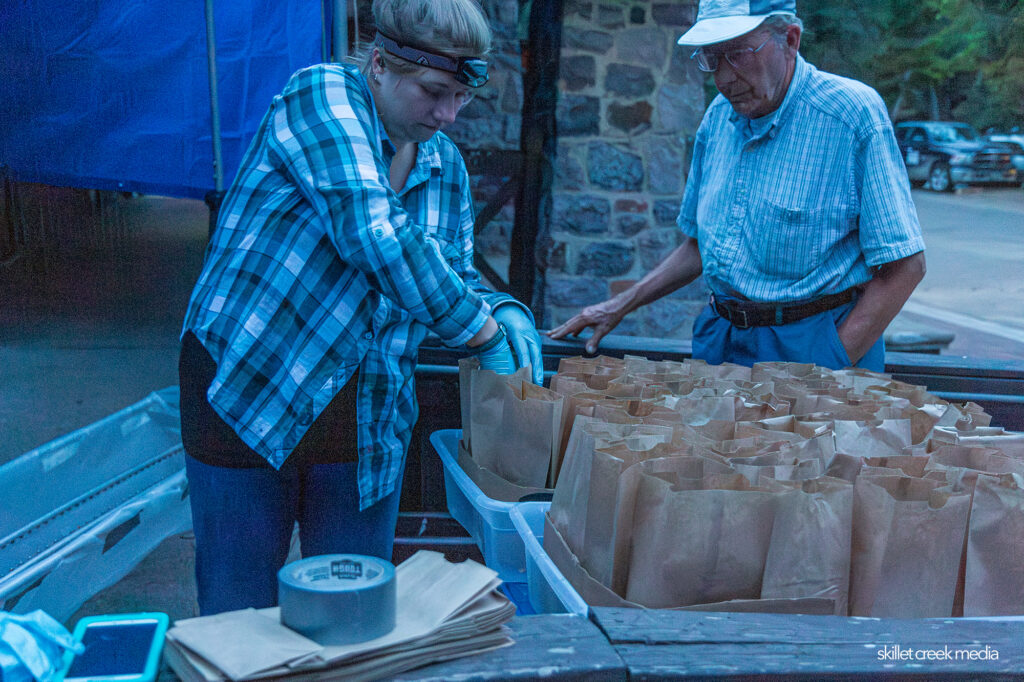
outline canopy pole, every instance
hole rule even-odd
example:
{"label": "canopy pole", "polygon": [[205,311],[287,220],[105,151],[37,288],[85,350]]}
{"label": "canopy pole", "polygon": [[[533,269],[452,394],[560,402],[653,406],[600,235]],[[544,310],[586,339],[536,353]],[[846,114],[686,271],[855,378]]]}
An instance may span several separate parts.
{"label": "canopy pole", "polygon": [[326,0],[321,0],[320,4],[321,14],[321,62],[326,63],[329,61],[328,45],[327,39]]}
{"label": "canopy pole", "polygon": [[332,25],[332,61],[337,63],[348,55],[348,0],[333,0]]}
{"label": "canopy pole", "polygon": [[209,229],[211,235],[216,224],[222,199],[224,194],[220,119],[217,83],[216,49],[213,4],[213,0],[205,0],[205,7],[209,92],[210,90],[214,178],[215,190],[206,194],[205,200],[211,211]]}

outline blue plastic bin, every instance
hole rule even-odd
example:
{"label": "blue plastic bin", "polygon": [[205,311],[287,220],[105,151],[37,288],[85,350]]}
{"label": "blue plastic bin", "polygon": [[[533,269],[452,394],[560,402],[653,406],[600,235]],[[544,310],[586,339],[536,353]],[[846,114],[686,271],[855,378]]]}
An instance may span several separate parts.
{"label": "blue plastic bin", "polygon": [[447,507],[451,516],[464,527],[480,549],[487,566],[497,571],[503,581],[515,583],[526,583],[525,557],[523,540],[512,523],[510,513],[516,503],[498,501],[486,496],[458,464],[458,445],[461,438],[461,429],[449,429],[433,432],[429,438],[443,465]]}
{"label": "blue plastic bin", "polygon": [[510,513],[512,522],[523,541],[526,554],[526,568],[528,592],[531,606],[538,613],[568,613],[587,617],[589,607],[561,573],[543,549],[544,516],[550,507],[550,502],[523,502],[515,505]]}

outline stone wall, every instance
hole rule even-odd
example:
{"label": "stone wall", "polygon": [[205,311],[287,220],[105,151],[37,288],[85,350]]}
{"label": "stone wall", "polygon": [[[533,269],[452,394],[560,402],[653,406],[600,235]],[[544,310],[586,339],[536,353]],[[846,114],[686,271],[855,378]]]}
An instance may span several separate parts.
{"label": "stone wall", "polygon": [[[558,142],[550,240],[539,246],[538,260],[546,270],[545,310],[534,310],[542,327],[553,327],[588,305],[602,300],[643,276],[680,242],[675,223],[689,162],[688,149],[704,108],[703,79],[676,38],[693,22],[697,1],[663,2],[648,0],[565,0],[557,118]],[[467,106],[449,132],[463,150],[518,149],[522,90],[519,42],[519,4],[517,0],[483,0],[496,37],[491,84]],[[692,320],[706,300],[706,288],[699,281],[626,318],[615,333],[689,339]],[[479,249],[499,271],[505,272],[513,215],[511,201],[477,238]],[[478,210],[492,198],[507,176],[472,176]]]}
{"label": "stone wall", "polygon": [[[643,276],[679,243],[680,234],[675,224],[689,162],[689,146],[704,109],[703,80],[686,51],[674,42],[693,21],[697,2],[643,2],[623,0],[565,0],[558,119],[559,146],[547,274],[545,326],[552,327],[574,315],[583,306],[603,300]],[[672,338],[689,338],[692,320],[705,302],[706,290],[700,281],[627,317],[615,333]]]}

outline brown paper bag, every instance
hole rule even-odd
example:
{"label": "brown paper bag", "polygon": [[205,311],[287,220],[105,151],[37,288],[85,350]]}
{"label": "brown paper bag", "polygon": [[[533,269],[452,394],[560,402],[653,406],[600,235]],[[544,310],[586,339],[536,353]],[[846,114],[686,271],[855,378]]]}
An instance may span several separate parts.
{"label": "brown paper bag", "polygon": [[752,485],[757,486],[764,484],[767,479],[781,481],[805,481],[822,477],[824,470],[821,461],[814,459],[798,460],[784,455],[780,452],[745,458],[732,458],[728,460],[730,465],[739,473],[743,475]]}
{"label": "brown paper bag", "polygon": [[1017,474],[1004,474],[997,477],[984,475],[978,477],[972,506],[968,539],[965,581],[964,616],[1024,615],[1024,564],[1021,560],[1020,550],[1024,545],[1024,477]]}
{"label": "brown paper bag", "polygon": [[982,447],[995,448],[1001,451],[1006,455],[1018,459],[1024,459],[1024,432],[1011,432],[999,427],[977,427],[964,430],[947,427],[937,427],[933,430],[931,438],[938,443],[947,444],[956,444],[971,447]]}
{"label": "brown paper bag", "polygon": [[893,469],[901,471],[904,475],[917,478],[923,477],[927,467],[931,460],[929,456],[911,456],[897,455],[899,456],[879,457],[868,457],[864,458],[864,463],[865,467]]}
{"label": "brown paper bag", "polygon": [[850,588],[850,616],[913,618],[948,617],[952,614],[958,571],[968,519],[970,495],[950,492],[938,482],[920,478],[859,476],[855,482]]}
{"label": "brown paper bag", "polygon": [[844,480],[853,483],[859,475],[863,465],[863,459],[858,456],[850,455],[843,453],[836,453],[826,470],[825,476]]}
{"label": "brown paper bag", "polygon": [[[557,528],[553,525],[550,516],[546,516],[543,543],[544,549],[560,572],[586,603],[592,606],[604,606],[634,608],[642,608],[641,605],[626,600],[588,574],[568,547]],[[802,598],[800,599],[732,600],[724,602],[677,607],[673,610],[694,611],[828,615],[833,614],[834,608],[832,600],[816,598]]]}
{"label": "brown paper bag", "polygon": [[868,389],[874,387],[884,387],[892,382],[891,376],[887,374],[874,372],[863,368],[848,368],[840,370],[833,370],[832,375],[840,385],[851,388],[857,393],[863,393]]}
{"label": "brown paper bag", "polygon": [[961,404],[951,403],[945,405],[945,409],[937,421],[936,426],[943,426],[961,430],[967,430],[978,427],[987,427],[991,425],[991,418],[980,405],[972,402]]}
{"label": "brown paper bag", "polygon": [[550,513],[575,554],[579,555],[583,552],[584,531],[588,512],[593,460],[595,449],[622,442],[626,438],[633,435],[653,436],[664,442],[670,442],[675,434],[671,428],[639,424],[612,424],[602,422],[592,417],[576,416],[571,432],[561,473],[555,486]]}
{"label": "brown paper bag", "polygon": [[818,597],[830,599],[835,603],[834,615],[847,616],[853,505],[853,485],[846,481],[823,477],[803,481],[800,487],[780,494],[776,507],[761,591],[761,599],[781,598]]}
{"label": "brown paper bag", "polygon": [[831,431],[828,431],[802,441],[781,444],[780,453],[794,458],[801,461],[807,459],[817,459],[821,464],[823,472],[831,465],[836,455],[835,441]]}
{"label": "brown paper bag", "polygon": [[591,358],[579,356],[561,358],[559,362],[558,373],[607,374],[617,376],[625,372],[626,364],[624,360],[605,356],[599,356]]}
{"label": "brown paper bag", "polygon": [[611,560],[611,581],[598,581],[607,586],[617,595],[626,595],[629,578],[629,564],[635,527],[634,520],[636,502],[640,481],[646,476],[654,476],[681,488],[689,489],[706,482],[718,481],[733,482],[737,477],[727,463],[702,456],[696,455],[679,457],[651,458],[628,467],[619,478],[614,506],[613,549]]}
{"label": "brown paper bag", "polygon": [[691,360],[692,370],[693,375],[697,377],[707,377],[717,379],[730,379],[751,382],[751,368],[746,366],[726,362],[718,365],[707,364],[706,362],[697,360]]}
{"label": "brown paper bag", "polygon": [[479,360],[473,357],[459,359],[459,382],[462,441],[467,449],[471,449],[472,421],[472,407],[473,403],[471,392],[473,374],[479,369]]}
{"label": "brown paper bag", "polygon": [[811,363],[803,363],[772,361],[756,362],[751,369],[751,381],[773,381],[777,379],[803,379],[820,376],[820,368]]}
{"label": "brown paper bag", "polygon": [[763,488],[754,488],[739,474],[727,480],[699,481],[690,489],[681,489],[656,476],[641,475],[637,492],[625,599],[652,608],[659,608],[760,597],[762,579],[774,515],[776,493]]}
{"label": "brown paper bag", "polygon": [[621,474],[634,463],[653,458],[679,457],[688,454],[688,450],[668,443],[649,440],[631,443],[627,438],[624,442],[593,449],[591,471],[582,550],[578,554],[581,564],[597,579],[607,585],[611,585],[613,566],[613,551],[615,544],[616,503]]}
{"label": "brown paper bag", "polygon": [[833,424],[837,451],[863,457],[884,457],[900,455],[904,447],[911,445],[911,430],[909,420],[852,421],[836,420]]}
{"label": "brown paper bag", "polygon": [[483,468],[473,459],[465,445],[460,442],[458,456],[458,464],[469,477],[480,489],[485,496],[493,500],[508,502],[513,502],[543,500],[550,500],[553,490],[546,487],[530,487],[517,485],[488,470]]}
{"label": "brown paper bag", "polygon": [[963,468],[991,474],[1014,473],[1024,475],[1024,460],[1017,459],[1004,455],[1001,451],[993,448],[970,447],[954,445],[938,445],[929,454],[929,462],[926,471],[948,468]]}
{"label": "brown paper bag", "polygon": [[523,368],[513,375],[499,375],[486,370],[478,370],[472,377],[471,395],[473,402],[471,417],[471,455],[480,466],[516,485],[534,488],[551,487],[552,467],[556,461],[564,397],[530,382],[527,368]]}
{"label": "brown paper bag", "polygon": [[[496,446],[495,432],[500,429],[504,411],[505,397],[510,390],[509,382],[520,382],[529,375],[524,370],[520,370],[521,374],[511,375],[500,375],[492,371],[473,368],[471,363],[462,363],[460,367],[460,394],[464,383],[469,385],[469,401],[468,408],[463,408],[463,417],[470,420],[463,423],[463,441],[478,464],[495,472],[496,461],[500,456],[500,450]],[[478,449],[474,441],[477,436],[484,441]],[[461,381],[464,370],[466,374],[466,382]]]}
{"label": "brown paper bag", "polygon": [[561,469],[573,425],[577,416],[594,417],[594,405],[608,399],[604,394],[587,391],[566,396],[563,406],[561,423],[559,429],[559,445],[556,466],[556,476]]}

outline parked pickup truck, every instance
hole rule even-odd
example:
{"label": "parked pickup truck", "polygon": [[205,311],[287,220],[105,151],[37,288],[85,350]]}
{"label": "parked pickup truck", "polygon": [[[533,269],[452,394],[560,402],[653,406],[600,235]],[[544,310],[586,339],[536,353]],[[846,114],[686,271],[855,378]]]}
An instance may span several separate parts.
{"label": "parked pickup truck", "polygon": [[939,121],[910,121],[897,124],[894,128],[912,186],[926,185],[933,191],[950,191],[957,185],[971,183],[1019,184],[1017,172],[1012,163],[1010,150],[1000,143],[986,140],[969,124]]}

